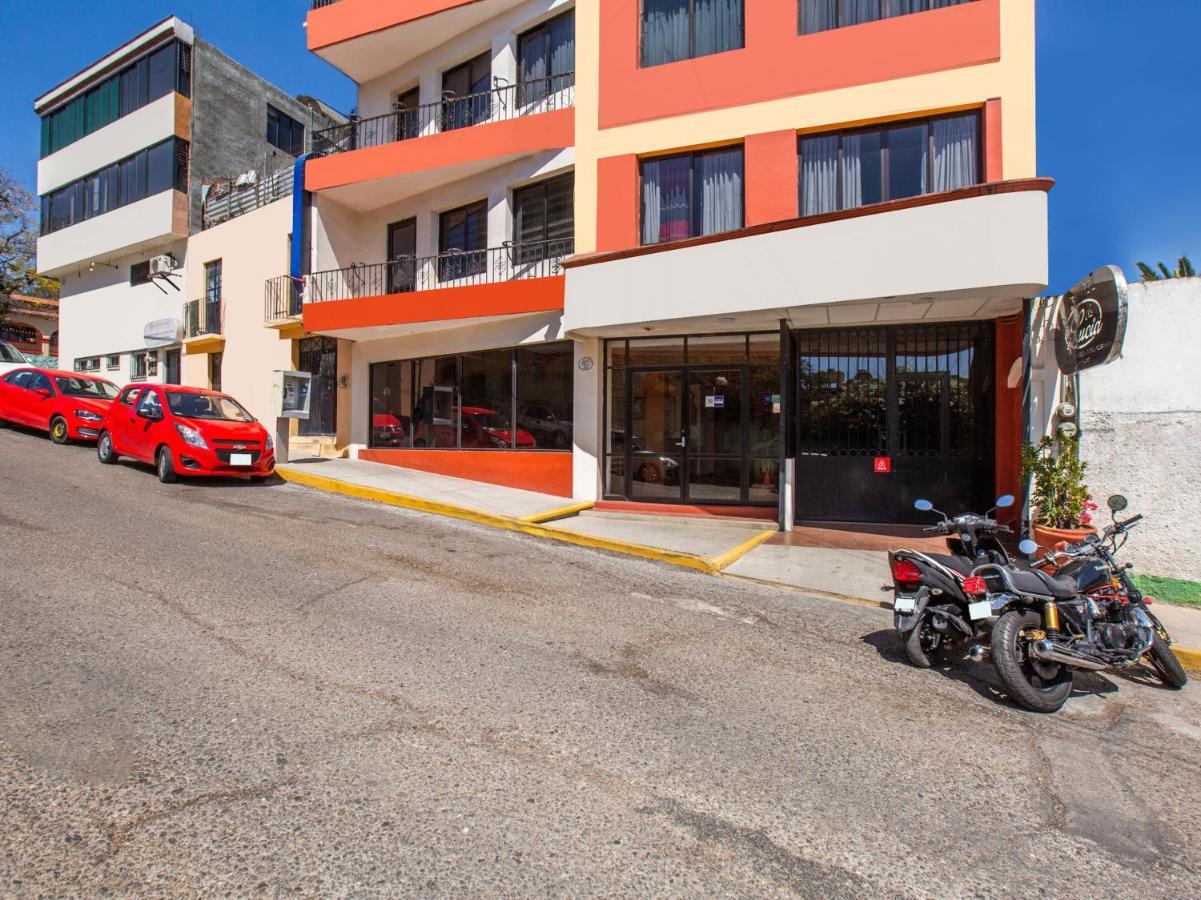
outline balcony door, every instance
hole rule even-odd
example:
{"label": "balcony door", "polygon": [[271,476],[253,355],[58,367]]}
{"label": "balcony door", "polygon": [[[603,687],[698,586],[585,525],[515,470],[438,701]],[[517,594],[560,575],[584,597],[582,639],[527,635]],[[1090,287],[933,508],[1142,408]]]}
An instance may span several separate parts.
{"label": "balcony door", "polygon": [[487,256],[487,200],[482,201],[442,213],[439,219],[439,253],[438,278],[440,282],[453,281],[483,274],[486,270]]}
{"label": "balcony door", "polygon": [[[547,259],[559,260],[573,251],[574,227],[574,174],[566,174],[514,191],[513,197],[515,249],[514,264],[520,266],[530,266]],[[548,272],[537,272],[533,274],[551,274]]]}
{"label": "balcony door", "polygon": [[491,115],[491,69],[492,61],[490,52],[486,52],[470,60],[444,72],[442,78],[443,110],[443,130],[447,131],[470,126],[487,121]]}
{"label": "balcony door", "polygon": [[387,294],[407,293],[415,290],[416,222],[415,217],[388,225],[387,237]]}

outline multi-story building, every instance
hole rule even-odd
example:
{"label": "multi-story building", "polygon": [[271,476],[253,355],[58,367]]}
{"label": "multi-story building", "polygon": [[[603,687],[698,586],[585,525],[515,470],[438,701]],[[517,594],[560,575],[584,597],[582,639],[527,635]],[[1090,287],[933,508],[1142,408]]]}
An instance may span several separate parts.
{"label": "multi-story building", "polygon": [[288,306],[309,331],[339,339],[349,376],[337,402],[352,404],[343,440],[368,458],[622,505],[700,506],[807,520],[904,522],[919,495],[953,509],[989,507],[996,494],[1017,489],[1023,410],[1024,303],[1047,286],[1047,181],[1035,176],[1034,0],[575,0],[432,0],[418,4],[316,1],[308,17],[308,47],[358,82],[360,119],[317,136],[304,184],[314,197],[312,249],[294,261]]}
{"label": "multi-story building", "polygon": [[204,197],[215,183],[276,171],[303,152],[308,131],[330,125],[318,104],[301,102],[267,83],[198,37],[189,25],[173,17],[160,22],[36,99],[35,108],[42,120],[38,188],[42,206],[42,225],[38,248],[39,271],[61,280],[60,356],[63,366],[98,372],[114,380],[180,381],[188,236],[200,228]]}

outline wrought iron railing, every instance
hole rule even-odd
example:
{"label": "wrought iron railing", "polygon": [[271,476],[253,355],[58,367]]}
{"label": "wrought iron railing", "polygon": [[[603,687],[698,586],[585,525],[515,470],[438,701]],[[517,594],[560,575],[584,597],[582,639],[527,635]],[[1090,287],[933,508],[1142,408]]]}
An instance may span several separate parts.
{"label": "wrought iron railing", "polygon": [[340,2],[340,0],[311,0],[311,9],[317,9],[332,5],[335,3]]}
{"label": "wrought iron railing", "polygon": [[191,339],[206,335],[223,335],[223,301],[218,298],[203,298],[187,302],[184,309],[185,339]]}
{"label": "wrought iron railing", "polygon": [[284,322],[300,316],[302,311],[303,295],[303,280],[284,275],[268,280],[265,285],[265,322]]}
{"label": "wrought iron railing", "polygon": [[575,73],[567,73],[495,88],[486,92],[461,96],[447,94],[441,100],[407,109],[401,108],[384,115],[367,118],[353,117],[345,124],[315,132],[313,136],[313,152],[317,155],[327,155],[382,145],[472,126],[533,115],[575,106]]}

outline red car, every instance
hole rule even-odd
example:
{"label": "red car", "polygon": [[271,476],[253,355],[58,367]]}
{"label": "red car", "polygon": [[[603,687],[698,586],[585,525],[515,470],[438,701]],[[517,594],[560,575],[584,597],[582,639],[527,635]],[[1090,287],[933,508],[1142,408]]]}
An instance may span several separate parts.
{"label": "red car", "polygon": [[96,440],[102,423],[118,393],[117,387],[109,381],[73,372],[34,368],[19,368],[4,375],[0,380],[0,420],[48,432],[54,443],[65,444],[72,440]]}
{"label": "red car", "polygon": [[130,385],[122,391],[100,428],[97,450],[100,463],[113,464],[122,456],[155,464],[160,482],[173,483],[180,475],[199,476],[247,476],[256,481],[264,480],[274,472],[275,457],[272,437],[236,400],[225,394],[203,389],[170,385]]}

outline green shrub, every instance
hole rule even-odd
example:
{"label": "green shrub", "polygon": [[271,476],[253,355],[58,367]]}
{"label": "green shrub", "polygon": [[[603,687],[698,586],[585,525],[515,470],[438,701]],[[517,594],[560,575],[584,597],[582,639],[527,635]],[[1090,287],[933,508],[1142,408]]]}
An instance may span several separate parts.
{"label": "green shrub", "polygon": [[1045,437],[1036,445],[1025,443],[1022,452],[1022,476],[1024,481],[1032,483],[1031,504],[1035,508],[1037,521],[1046,527],[1064,529],[1081,529],[1091,527],[1096,504],[1091,502],[1091,496],[1084,480],[1088,465],[1079,458],[1076,441],[1064,438],[1059,439],[1059,453],[1056,452],[1056,442],[1050,437]]}

